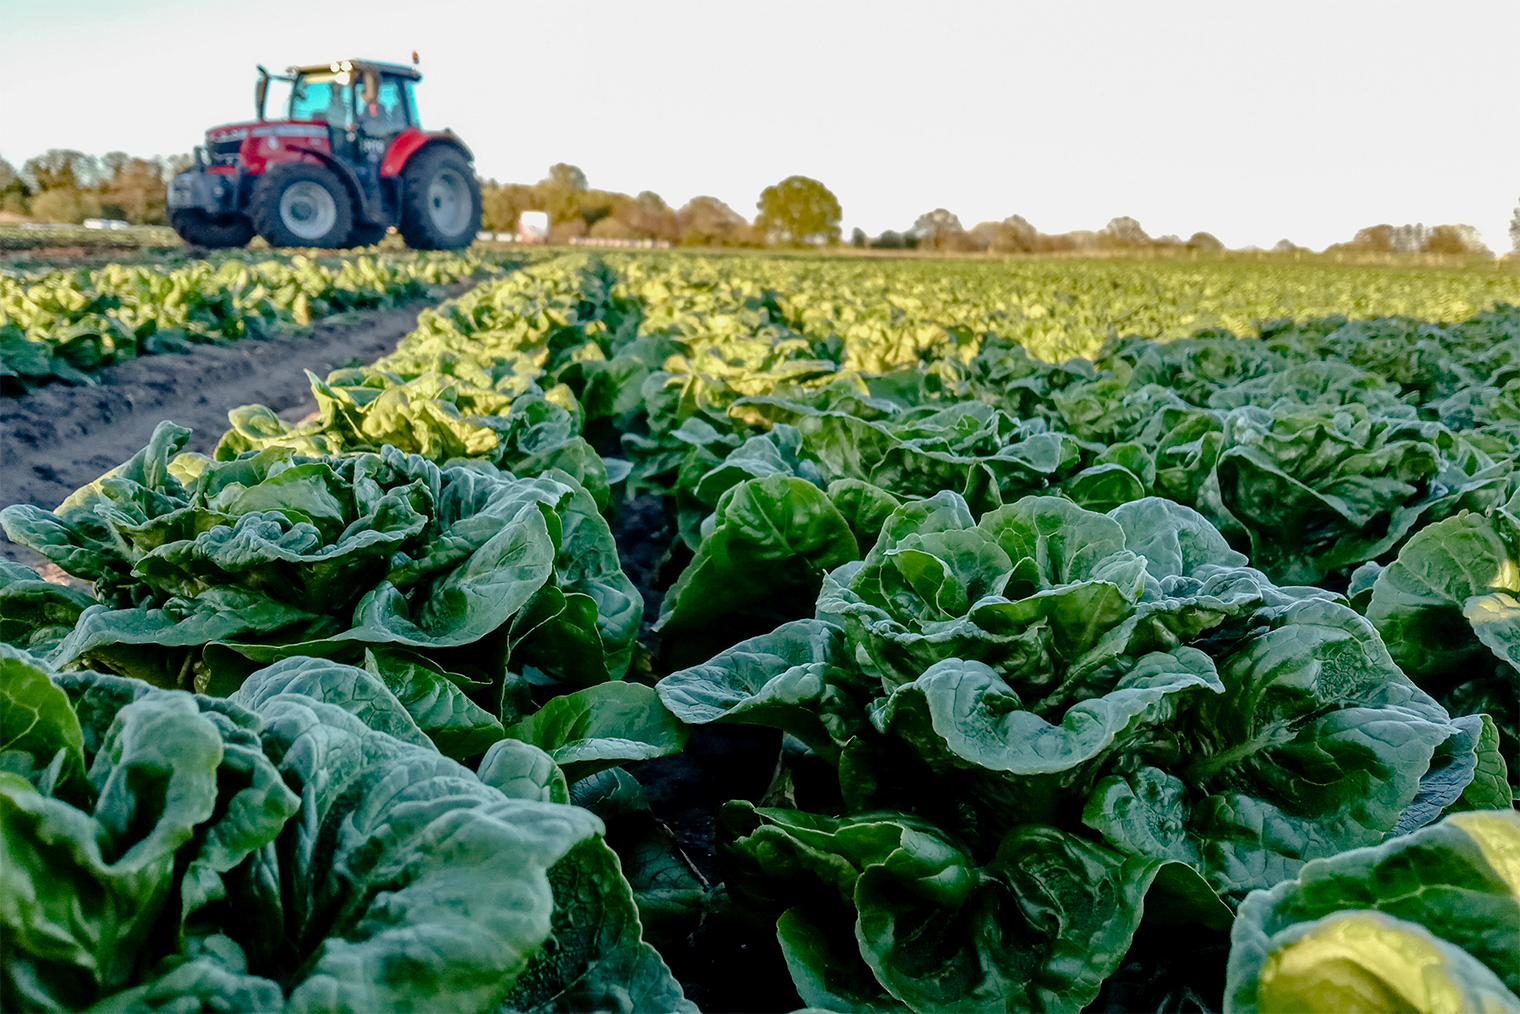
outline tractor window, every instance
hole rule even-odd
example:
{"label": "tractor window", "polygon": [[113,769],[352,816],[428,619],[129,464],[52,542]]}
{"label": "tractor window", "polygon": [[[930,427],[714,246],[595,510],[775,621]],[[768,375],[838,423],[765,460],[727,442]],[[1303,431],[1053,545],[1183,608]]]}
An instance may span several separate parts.
{"label": "tractor window", "polygon": [[409,121],[412,125],[421,126],[415,101],[413,80],[404,80],[404,95]]}
{"label": "tractor window", "polygon": [[335,75],[308,75],[300,78],[293,87],[290,100],[289,118],[293,120],[323,120],[335,127],[342,128],[352,122],[353,108],[353,85],[339,85]]}
{"label": "tractor window", "polygon": [[408,121],[401,89],[393,78],[386,77],[380,82],[376,101],[366,107],[361,104],[360,121],[366,132],[372,135],[384,135],[398,132],[407,126]]}

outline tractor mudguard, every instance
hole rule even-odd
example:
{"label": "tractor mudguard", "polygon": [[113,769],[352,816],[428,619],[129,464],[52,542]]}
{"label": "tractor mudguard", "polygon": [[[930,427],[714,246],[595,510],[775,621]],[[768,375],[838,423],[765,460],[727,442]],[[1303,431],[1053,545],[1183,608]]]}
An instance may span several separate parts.
{"label": "tractor mudguard", "polygon": [[379,176],[383,178],[398,176],[415,153],[430,143],[445,143],[457,148],[467,160],[473,162],[473,153],[451,130],[433,131],[424,131],[416,127],[407,127],[398,133],[388,147],[382,161]]}
{"label": "tractor mudguard", "polygon": [[[238,163],[247,174],[263,173],[269,164],[275,164],[317,152],[331,152],[328,127],[325,123],[299,121],[295,122],[275,122],[247,125],[238,152]],[[229,139],[238,136],[234,133],[227,135]]]}

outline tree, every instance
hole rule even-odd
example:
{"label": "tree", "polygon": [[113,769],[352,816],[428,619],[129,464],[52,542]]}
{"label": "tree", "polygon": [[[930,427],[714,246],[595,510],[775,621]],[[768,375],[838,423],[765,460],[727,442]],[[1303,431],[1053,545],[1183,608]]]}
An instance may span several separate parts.
{"label": "tree", "polygon": [[957,216],[944,208],[938,208],[919,216],[909,234],[923,243],[936,248],[943,244],[951,234],[964,232],[963,227]]}
{"label": "tree", "polygon": [[855,227],[852,231],[850,241],[852,246],[859,248],[863,248],[867,246],[868,238],[864,230],[859,227]]}
{"label": "tree", "polygon": [[611,216],[619,200],[626,199],[624,195],[610,193],[598,190],[582,190],[574,192],[574,202],[575,212],[586,224],[588,229],[607,217]]}
{"label": "tree", "polygon": [[1420,223],[1416,223],[1412,225],[1408,224],[1391,229],[1391,238],[1394,249],[1398,252],[1405,253],[1421,252],[1430,237],[1432,230]]}
{"label": "tree", "polygon": [[1491,253],[1483,243],[1479,232],[1475,227],[1468,225],[1440,225],[1431,230],[1420,248],[1421,252],[1449,254],[1483,254],[1487,255]]}
{"label": "tree", "polygon": [[684,245],[740,245],[752,241],[753,235],[745,219],[724,202],[712,196],[699,196],[692,199],[677,212],[675,217],[680,243]]}
{"label": "tree", "polygon": [[1511,220],[1508,230],[1512,245],[1513,251],[1520,252],[1520,202],[1518,202]]}
{"label": "tree", "polygon": [[612,213],[608,218],[593,223],[590,235],[612,238],[636,239],[659,238],[674,241],[679,235],[675,225],[675,214],[658,195],[650,191],[643,191],[635,198],[620,194],[613,196]]}
{"label": "tree", "polygon": [[24,215],[28,209],[31,192],[21,179],[14,166],[5,159],[0,158],[0,210]]}
{"label": "tree", "polygon": [[99,162],[93,157],[76,150],[50,149],[43,154],[36,156],[24,163],[21,175],[31,183],[34,192],[56,189],[83,189],[95,185],[99,172]]}
{"label": "tree", "polygon": [[1358,231],[1353,238],[1351,246],[1376,253],[1392,253],[1396,251],[1394,229],[1391,225],[1384,224],[1366,227]]}
{"label": "tree", "polygon": [[903,249],[907,245],[903,235],[893,230],[886,230],[877,237],[871,244],[872,248],[883,249]]}
{"label": "tree", "polygon": [[128,156],[125,152],[110,152],[100,160],[104,171],[100,187],[103,214],[108,217],[124,219],[137,224],[163,224],[167,222],[167,190],[161,162]]}
{"label": "tree", "polygon": [[558,163],[550,167],[548,175],[537,186],[541,208],[549,213],[552,223],[568,222],[571,218],[582,218],[581,205],[578,195],[588,189],[586,174],[576,166],[566,163]]}
{"label": "tree", "polygon": [[1014,252],[1030,252],[1036,250],[1039,233],[1037,229],[1020,215],[1012,215],[999,223],[989,248],[993,252],[1003,253]]}
{"label": "tree", "polygon": [[795,174],[764,190],[756,204],[760,213],[754,226],[764,238],[796,244],[825,242],[834,243],[840,239],[840,223],[842,212],[837,198],[819,181]]}
{"label": "tree", "polygon": [[969,244],[979,251],[986,251],[993,248],[1001,224],[997,222],[985,221],[979,223],[964,233]]}
{"label": "tree", "polygon": [[194,165],[195,159],[188,153],[181,153],[173,156],[162,156],[152,161],[160,167],[160,176],[167,182],[180,173],[187,171]]}
{"label": "tree", "polygon": [[1225,248],[1223,243],[1211,234],[1201,231],[1194,233],[1185,244],[1190,248],[1207,251],[1223,251]]}
{"label": "tree", "polygon": [[587,177],[579,167],[566,163],[558,163],[550,167],[548,176],[540,182],[572,191],[583,191],[589,188]]}
{"label": "tree", "polygon": [[543,210],[536,187],[517,184],[496,185],[482,187],[482,229],[515,233],[521,212],[531,210]]}
{"label": "tree", "polygon": [[1107,233],[1122,244],[1129,245],[1141,245],[1149,242],[1150,238],[1136,219],[1126,216],[1112,218],[1103,231]]}
{"label": "tree", "polygon": [[79,224],[86,218],[99,216],[101,212],[100,200],[94,193],[75,187],[55,187],[39,193],[31,202],[32,216],[44,222]]}

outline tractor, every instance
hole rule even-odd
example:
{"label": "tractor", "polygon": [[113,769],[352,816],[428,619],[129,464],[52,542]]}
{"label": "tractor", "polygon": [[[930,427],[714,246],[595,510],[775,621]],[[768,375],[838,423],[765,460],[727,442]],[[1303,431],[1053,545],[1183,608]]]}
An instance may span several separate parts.
{"label": "tractor", "polygon": [[[210,248],[242,247],[257,233],[275,247],[343,248],[376,244],[393,225],[411,249],[460,249],[475,239],[483,207],[470,151],[453,132],[421,129],[413,89],[422,76],[414,67],[366,60],[341,60],[326,65],[293,67],[278,77],[259,65],[255,91],[256,121],[218,126],[207,130],[205,146],[196,148],[194,167],[174,177],[167,193],[172,226],[187,243]],[[266,120],[265,105],[271,79],[289,83],[290,94],[284,119]]]}

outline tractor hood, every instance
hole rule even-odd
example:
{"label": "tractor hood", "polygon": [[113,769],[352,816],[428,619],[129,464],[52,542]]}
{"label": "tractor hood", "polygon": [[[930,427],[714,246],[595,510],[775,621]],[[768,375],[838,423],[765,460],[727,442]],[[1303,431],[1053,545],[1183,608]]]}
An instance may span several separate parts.
{"label": "tractor hood", "polygon": [[206,133],[206,148],[212,165],[232,165],[237,163],[241,152],[245,162],[251,161],[261,149],[271,151],[289,144],[314,147],[324,150],[330,150],[329,126],[323,121],[253,121],[244,123],[225,124],[209,128]]}
{"label": "tractor hood", "polygon": [[241,141],[249,137],[328,137],[328,124],[320,120],[307,121],[265,120],[220,125],[208,129],[206,133],[209,142]]}

